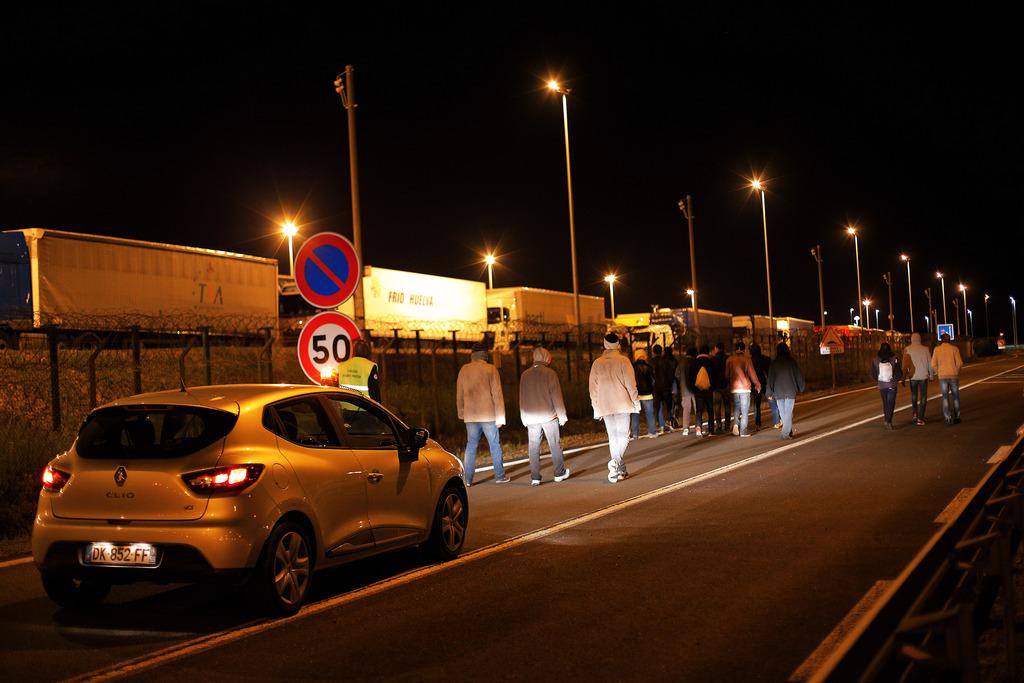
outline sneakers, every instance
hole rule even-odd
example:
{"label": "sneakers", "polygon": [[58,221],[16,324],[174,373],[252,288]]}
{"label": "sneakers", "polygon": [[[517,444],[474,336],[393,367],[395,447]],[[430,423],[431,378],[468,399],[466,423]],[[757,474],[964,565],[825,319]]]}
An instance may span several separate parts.
{"label": "sneakers", "polygon": [[919,426],[925,425],[925,421],[922,419],[914,417],[916,418],[913,420],[913,424]]}
{"label": "sneakers", "polygon": [[780,422],[773,425],[773,429],[781,429],[782,427],[782,422]]}
{"label": "sneakers", "polygon": [[696,437],[700,438],[704,436],[701,427],[696,427],[694,432]]}
{"label": "sneakers", "polygon": [[739,435],[742,438],[746,438],[751,436],[751,434],[749,433],[743,433]]}
{"label": "sneakers", "polygon": [[618,474],[617,481],[622,481],[628,478],[629,476],[628,472],[624,470]]}
{"label": "sneakers", "polygon": [[732,433],[735,437],[740,435],[739,426],[735,424],[734,424],[732,428]]}
{"label": "sneakers", "polygon": [[689,434],[689,429],[687,428],[683,428],[682,432],[684,436],[688,436]]}
{"label": "sneakers", "polygon": [[566,480],[569,478],[571,471],[567,466],[563,475],[554,477],[554,482],[561,482]]}
{"label": "sneakers", "polygon": [[540,486],[542,482],[540,479],[532,479],[531,482],[531,486]]}
{"label": "sneakers", "polygon": [[884,425],[884,429],[888,431],[892,431],[893,430],[893,426],[891,422],[885,422]]}
{"label": "sneakers", "polygon": [[494,483],[499,484],[505,484],[510,482],[512,480],[506,475],[500,478],[495,478]]}
{"label": "sneakers", "polygon": [[608,461],[608,481],[611,483],[616,483],[625,477],[625,469],[619,469],[619,465],[613,460]]}
{"label": "sneakers", "polygon": [[648,433],[644,435],[639,438],[646,438],[651,439],[656,438],[660,435],[657,433]]}

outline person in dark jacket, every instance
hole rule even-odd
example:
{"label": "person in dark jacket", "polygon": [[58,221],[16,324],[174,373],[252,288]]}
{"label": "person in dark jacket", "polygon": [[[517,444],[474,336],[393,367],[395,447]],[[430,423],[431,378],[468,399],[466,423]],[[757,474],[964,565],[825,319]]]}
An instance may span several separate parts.
{"label": "person in dark jacket", "polygon": [[[762,421],[761,410],[761,401],[767,397],[767,376],[771,361],[769,357],[762,354],[760,346],[753,342],[749,348],[752,361],[761,386],[761,390],[752,394],[752,400],[754,407],[755,431],[760,429]],[[769,399],[768,402],[771,413],[772,425],[777,428],[781,427],[777,405],[775,399]]]}
{"label": "person in dark jacket", "polygon": [[[646,418],[648,433],[645,438],[654,438],[658,436],[654,415],[654,400],[655,382],[653,370],[647,359],[647,354],[645,350],[637,349],[634,355],[635,359],[633,364],[637,389],[638,398]],[[640,413],[633,413],[631,417],[631,439],[639,439]]]}
{"label": "person in dark jacket", "polygon": [[715,344],[711,357],[715,365],[716,373],[716,383],[714,387],[715,400],[716,430],[726,433],[729,429],[732,411],[732,396],[725,367],[728,356],[725,351],[724,345],[720,342]]}
{"label": "person in dark jacket", "polygon": [[[714,362],[709,353],[708,345],[701,345],[699,354],[689,365],[688,380],[694,396],[696,410],[695,435],[700,436],[714,434],[714,388],[718,379]],[[707,376],[707,386],[702,388],[700,380],[702,368]],[[703,416],[706,412],[707,416],[707,430],[702,430]]]}
{"label": "person in dark jacket", "polygon": [[893,429],[892,421],[894,412],[897,394],[897,383],[902,377],[902,369],[900,365],[899,357],[895,355],[887,342],[881,342],[877,356],[872,361],[872,367],[871,374],[873,379],[877,381],[882,401],[884,418],[884,427],[887,431]]}
{"label": "person in dark jacket", "polygon": [[769,399],[774,399],[777,403],[782,423],[781,439],[791,439],[793,435],[793,414],[796,395],[803,392],[805,388],[804,378],[796,362],[791,356],[789,346],[781,341],[776,347],[776,355],[769,368],[767,381]]}
{"label": "person in dark jacket", "polygon": [[658,426],[658,433],[671,432],[673,428],[673,386],[677,361],[670,355],[664,355],[662,345],[654,345],[652,349],[654,357],[651,362],[654,378],[654,410]]}
{"label": "person in dark jacket", "polygon": [[699,353],[695,347],[689,347],[677,366],[675,375],[680,405],[682,412],[682,431],[684,436],[689,435],[690,418],[693,411],[694,395],[693,389],[690,383],[690,366]]}

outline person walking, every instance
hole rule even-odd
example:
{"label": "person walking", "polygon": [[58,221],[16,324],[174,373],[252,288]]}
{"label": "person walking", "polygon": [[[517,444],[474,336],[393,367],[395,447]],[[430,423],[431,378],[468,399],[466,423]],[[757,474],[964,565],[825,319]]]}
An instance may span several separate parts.
{"label": "person walking", "polygon": [[883,406],[884,426],[886,430],[893,430],[892,420],[895,408],[898,382],[902,377],[902,370],[898,358],[887,342],[881,342],[877,355],[872,361],[872,367],[871,374],[873,379],[877,381]]}
{"label": "person walking", "polygon": [[[693,410],[694,394],[689,377],[689,369],[697,355],[697,348],[689,347],[676,367],[675,376],[682,416],[682,432],[684,436],[689,435],[690,416]],[[698,420],[697,428],[695,433],[700,434],[700,424]]]}
{"label": "person walking", "polygon": [[906,385],[908,374],[910,378],[910,386],[912,402],[912,423],[916,425],[924,425],[928,394],[928,383],[934,376],[931,366],[931,355],[929,349],[921,343],[921,335],[915,332],[911,336],[911,343],[904,351],[903,361],[904,375],[901,384]]}
{"label": "person walking", "polygon": [[608,465],[608,481],[615,484],[628,477],[624,461],[624,455],[627,447],[630,416],[639,412],[640,404],[633,367],[628,358],[619,351],[619,336],[610,332],[604,339],[604,353],[593,361],[589,377],[589,391],[595,418],[604,421],[609,441],[610,458]]}
{"label": "person walking", "polygon": [[716,375],[716,383],[714,387],[715,399],[714,403],[716,419],[716,431],[724,432],[728,430],[732,408],[732,401],[728,378],[725,367],[727,360],[724,344],[720,342],[715,344],[711,357],[715,365]]}
{"label": "person walking", "polygon": [[652,349],[654,356],[651,362],[654,380],[654,412],[658,425],[658,435],[672,431],[673,413],[673,387],[677,362],[671,355],[664,355],[662,345],[656,344]]}
{"label": "person walking", "polygon": [[570,470],[564,466],[564,459],[560,443],[560,426],[566,425],[567,417],[558,375],[549,367],[552,359],[550,352],[541,346],[533,350],[533,365],[522,373],[520,381],[520,413],[522,422],[528,431],[528,451],[531,473],[531,486],[541,485],[540,456],[541,437],[546,437],[554,468],[553,477],[555,482],[562,482],[570,476]]}
{"label": "person walking", "polygon": [[496,368],[488,362],[486,347],[480,342],[473,344],[470,362],[462,366],[457,377],[457,405],[458,417],[465,422],[467,431],[467,444],[465,453],[464,478],[467,486],[471,486],[474,478],[477,449],[482,434],[486,439],[489,447],[495,474],[495,483],[504,484],[510,481],[504,471],[502,450],[499,438],[499,430],[505,423],[505,409],[500,377]]}
{"label": "person walking", "polygon": [[338,365],[338,386],[358,392],[376,401],[381,403],[381,394],[378,365],[371,360],[371,348],[369,343],[365,340],[360,339],[355,342],[352,356]]}
{"label": "person walking", "polygon": [[733,407],[732,414],[733,423],[732,434],[741,437],[750,437],[747,430],[751,393],[752,389],[758,393],[761,389],[761,385],[750,357],[745,352],[745,343],[739,340],[735,345],[734,353],[729,356],[726,363],[726,373],[732,396]]}
{"label": "person walking", "polygon": [[958,347],[951,343],[949,334],[942,334],[941,343],[934,349],[930,363],[932,369],[939,381],[942,400],[944,418],[947,425],[960,424],[959,371],[964,364]]}
{"label": "person walking", "polygon": [[[767,375],[771,361],[769,357],[762,354],[760,346],[753,342],[749,349],[751,361],[753,365],[761,387],[760,391],[753,392],[751,396],[754,407],[755,431],[760,430],[762,422],[761,405],[767,394]],[[775,399],[768,399],[773,428],[782,428]]]}
{"label": "person walking", "polygon": [[791,356],[789,346],[784,342],[779,342],[776,348],[776,355],[769,368],[768,375],[768,397],[776,401],[780,415],[781,423],[781,438],[785,440],[793,438],[793,416],[796,395],[805,391],[805,380],[796,362]]}
{"label": "person walking", "polygon": [[[633,364],[636,386],[640,403],[646,418],[648,432],[645,438],[656,438],[658,434],[655,422],[654,375],[652,367],[647,361],[647,352],[642,349],[637,349],[634,354],[635,359]],[[638,411],[631,416],[631,439],[639,439],[640,415]]]}
{"label": "person walking", "polygon": [[[696,413],[695,428],[695,434],[699,437],[714,434],[714,393],[713,389],[717,380],[715,364],[709,353],[708,345],[701,345],[699,353],[690,364],[688,371],[688,379],[694,395]],[[702,430],[703,416],[706,412],[707,418],[707,428]]]}

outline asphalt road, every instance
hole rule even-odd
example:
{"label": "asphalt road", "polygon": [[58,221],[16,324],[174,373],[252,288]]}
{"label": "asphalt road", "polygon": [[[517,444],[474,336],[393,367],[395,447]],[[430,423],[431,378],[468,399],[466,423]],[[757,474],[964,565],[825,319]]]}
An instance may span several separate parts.
{"label": "asphalt road", "polygon": [[[882,431],[878,391],[868,390],[796,404],[796,440],[782,442],[770,428],[744,440],[725,435],[701,441],[678,433],[630,444],[626,456],[631,478],[614,486],[606,481],[607,448],[595,448],[570,457],[571,479],[545,485],[531,489],[527,465],[511,468],[512,484],[497,487],[484,475],[471,490],[471,519],[466,551],[457,562],[423,567],[413,551],[378,558],[316,575],[316,602],[292,619],[269,622],[254,614],[237,594],[206,587],[116,587],[107,602],[88,615],[58,609],[45,598],[31,564],[0,566],[0,669],[8,680],[138,676],[157,680],[586,678],[604,680],[664,679],[701,681],[786,680],[876,582],[893,578],[938,527],[934,520],[961,489],[975,485],[987,467],[986,461],[999,446],[1013,441],[1024,412],[1024,358],[1007,358],[966,367],[962,380],[963,425],[944,426],[939,400],[930,401],[927,426],[910,426],[908,409],[897,413],[895,432]],[[909,404],[908,391],[901,388],[898,407]]]}

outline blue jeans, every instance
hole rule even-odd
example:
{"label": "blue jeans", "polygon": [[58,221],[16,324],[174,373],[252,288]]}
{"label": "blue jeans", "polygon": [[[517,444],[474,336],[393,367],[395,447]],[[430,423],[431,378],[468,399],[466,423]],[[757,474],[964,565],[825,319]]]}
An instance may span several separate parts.
{"label": "blue jeans", "polygon": [[928,380],[915,380],[911,379],[910,382],[913,412],[914,416],[919,419],[923,420],[925,416],[928,397]]}
{"label": "blue jeans", "polygon": [[560,443],[560,430],[558,420],[555,419],[545,423],[527,425],[528,435],[528,454],[531,471],[531,479],[541,481],[540,456],[540,446],[542,437],[546,437],[551,454],[555,477],[562,477],[565,473],[564,459]]}
{"label": "blue jeans", "polygon": [[748,415],[751,395],[750,392],[735,392],[732,394],[733,404],[733,423],[739,426],[739,433],[742,435],[747,433],[748,421]]}
{"label": "blue jeans", "polygon": [[472,484],[475,471],[477,449],[482,434],[486,439],[490,450],[496,479],[503,479],[505,475],[502,459],[503,455],[499,439],[499,431],[495,422],[466,422],[467,436],[467,444],[465,452],[465,482]]}
{"label": "blue jeans", "polygon": [[[959,379],[955,378],[944,379],[940,378],[939,381],[942,398],[942,404],[944,417],[947,421],[960,418]],[[950,408],[950,402],[952,402],[952,411]]]}
{"label": "blue jeans", "polygon": [[[646,417],[648,432],[651,435],[655,435],[656,431],[654,411],[654,398],[650,399],[644,399],[640,400],[641,405]],[[631,430],[633,438],[639,438],[639,431],[640,413],[631,413]]]}
{"label": "blue jeans", "polygon": [[793,414],[795,403],[795,398],[777,398],[776,401],[782,424],[781,434],[783,438],[792,436],[793,428]]}
{"label": "blue jeans", "polygon": [[780,423],[781,419],[778,403],[777,399],[769,399],[768,402],[771,413],[773,426]]}
{"label": "blue jeans", "polygon": [[883,409],[884,418],[885,424],[891,424],[895,408],[897,393],[897,388],[895,387],[879,387]]}

